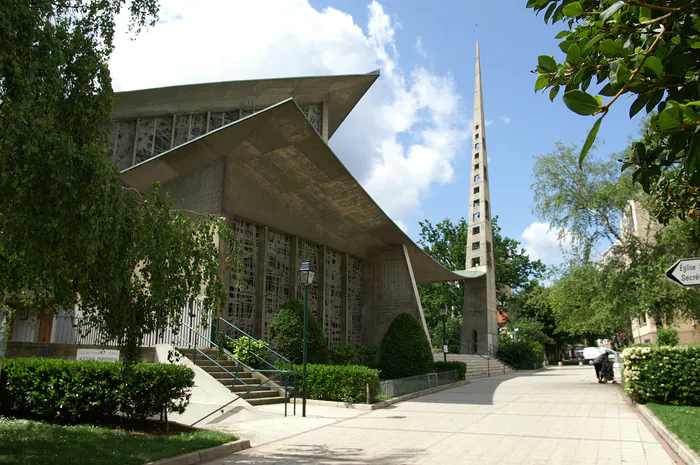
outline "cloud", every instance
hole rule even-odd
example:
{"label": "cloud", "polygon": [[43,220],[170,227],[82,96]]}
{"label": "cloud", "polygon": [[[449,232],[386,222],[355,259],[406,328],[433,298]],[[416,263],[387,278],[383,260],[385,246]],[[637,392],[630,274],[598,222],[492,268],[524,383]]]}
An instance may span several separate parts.
{"label": "cloud", "polygon": [[548,265],[555,265],[562,262],[564,253],[570,249],[571,241],[570,236],[565,232],[561,240],[559,236],[562,230],[557,228],[550,228],[549,223],[533,222],[523,232],[521,236],[523,241],[523,245],[532,260],[538,259]]}
{"label": "cloud", "polygon": [[399,220],[394,220],[398,227],[405,233],[409,232],[408,231],[407,225],[403,221]]}
{"label": "cloud", "polygon": [[507,125],[511,123],[511,117],[507,115],[504,115],[499,118]]}
{"label": "cloud", "polygon": [[428,56],[423,46],[422,39],[419,35],[416,40],[416,52],[422,57],[427,58]]}
{"label": "cloud", "polygon": [[[367,73],[380,67],[382,75],[332,138],[329,144],[352,173],[392,218],[401,219],[417,211],[433,185],[451,182],[454,175],[453,163],[462,143],[469,138],[469,126],[461,111],[463,106],[452,76],[432,73],[422,67],[399,62],[396,40],[397,25],[376,0],[369,5],[367,24],[361,25],[350,15],[335,8],[315,9],[305,0],[211,0],[207,2],[172,0],[163,4],[159,24],[132,40],[127,34],[118,34],[115,41],[116,49],[110,61],[114,87],[117,91],[217,81],[295,76]],[[123,17],[117,31],[126,31],[126,21]]]}

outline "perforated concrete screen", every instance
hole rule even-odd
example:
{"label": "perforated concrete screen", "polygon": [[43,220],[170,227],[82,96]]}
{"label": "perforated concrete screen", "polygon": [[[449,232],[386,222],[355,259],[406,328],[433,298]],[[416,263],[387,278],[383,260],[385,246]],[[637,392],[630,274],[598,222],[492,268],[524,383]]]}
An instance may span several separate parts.
{"label": "perforated concrete screen", "polygon": [[268,239],[266,277],[266,286],[264,302],[263,323],[262,329],[263,339],[270,341],[270,335],[268,327],[274,315],[279,309],[290,297],[289,281],[290,282],[291,241],[289,236],[269,230],[268,233]]}
{"label": "perforated concrete screen", "polygon": [[362,289],[362,263],[359,259],[350,256],[348,260],[348,320],[349,324],[348,329],[348,342],[357,348],[361,345],[362,317],[361,291]]}
{"label": "perforated concrete screen", "polygon": [[225,317],[234,324],[238,326],[246,332],[252,334],[254,330],[254,317],[259,247],[259,233],[258,226],[239,220],[233,220],[233,228],[236,238],[240,243],[242,248],[243,270],[244,275],[240,280],[233,270],[229,270],[229,291]]}
{"label": "perforated concrete screen", "polygon": [[341,323],[342,301],[342,261],[341,254],[327,248],[326,252],[324,273],[325,275],[324,283],[325,287],[325,308],[324,331],[328,345],[333,346],[341,343]]}

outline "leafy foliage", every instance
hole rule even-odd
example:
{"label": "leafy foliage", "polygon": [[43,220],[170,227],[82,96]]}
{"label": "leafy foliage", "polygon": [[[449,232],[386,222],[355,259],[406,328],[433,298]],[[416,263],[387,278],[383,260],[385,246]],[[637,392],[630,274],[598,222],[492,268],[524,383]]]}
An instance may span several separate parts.
{"label": "leafy foliage", "polygon": [[[304,308],[302,303],[295,299],[289,299],[273,317],[269,327],[273,340],[274,348],[294,363],[302,363],[303,353],[303,328]],[[324,364],[328,362],[328,351],[322,330],[312,313],[307,309],[307,329],[308,333],[307,350],[307,357],[308,363]]]}
{"label": "leafy foliage", "polygon": [[6,360],[0,380],[0,412],[5,415],[23,418],[33,418],[74,423],[100,421],[114,415],[119,411],[131,418],[145,418],[164,411],[182,413],[189,402],[191,389],[194,385],[194,372],[185,366],[158,364],[142,364],[126,365],[119,363],[26,358]]}
{"label": "leafy foliage", "polygon": [[455,370],[459,370],[459,379],[466,379],[467,364],[465,362],[453,361],[446,361],[448,362],[440,361],[435,361],[434,366],[435,372],[443,372]]}
{"label": "leafy foliage", "polygon": [[[376,397],[379,387],[379,370],[374,369],[363,366],[349,365],[339,365],[307,364],[307,385],[308,399],[325,400],[352,403],[367,402],[366,384],[370,385],[370,401]],[[298,387],[302,385],[302,375],[303,371],[301,365],[294,365],[293,369],[296,371]],[[286,365],[282,364],[277,366],[282,369],[288,369]]]}
{"label": "leafy foliage", "polygon": [[359,364],[359,359],[360,359],[358,351],[350,344],[345,343],[333,346],[330,350],[330,360],[333,365],[355,365]]}
{"label": "leafy foliage", "polygon": [[513,342],[510,337],[505,336],[501,336],[499,342],[499,347],[497,355],[511,363],[514,368],[519,369],[533,369],[541,367],[545,357],[544,349],[541,343],[536,341],[520,340]]}
{"label": "leafy foliage", "polygon": [[[446,342],[450,353],[460,353],[461,349],[461,338],[462,318],[452,315],[451,315],[446,318],[445,323]],[[440,320],[430,331],[432,344],[434,348],[439,349],[442,353],[443,347],[443,325]]]}
{"label": "leafy foliage", "polygon": [[[613,103],[623,96],[630,95],[630,118],[644,109],[651,117],[649,127],[644,136],[625,157],[622,168],[631,168],[633,179],[654,197],[655,212],[663,223],[675,217],[683,220],[697,219],[700,202],[700,23],[695,0],[612,1],[608,0],[528,0],[527,7],[544,14],[544,22],[563,23],[568,27],[557,35],[560,50],[567,56],[560,64],[553,57],[544,55],[538,58],[536,91],[550,89],[549,96],[552,101],[563,87],[563,101],[570,110],[582,115],[601,115],[594,125],[579,156],[581,163],[592,146],[602,121]],[[595,96],[587,92],[594,79],[600,87]],[[603,96],[611,99],[603,104]]]}
{"label": "leafy foliage", "polygon": [[225,349],[239,361],[251,368],[261,368],[269,354],[269,350],[263,342],[247,336],[242,336],[234,340],[224,337],[219,338],[217,343],[220,347]]}
{"label": "leafy foliage", "polygon": [[677,330],[670,328],[659,327],[657,333],[657,341],[658,345],[674,346],[679,344],[679,335]]}
{"label": "leafy foliage", "polygon": [[379,352],[379,366],[383,379],[394,379],[432,372],[433,366],[433,355],[427,336],[422,326],[415,317],[407,313],[403,313],[395,317],[388,329],[381,342]]}
{"label": "leafy foliage", "polygon": [[[121,186],[115,165],[107,158],[113,94],[107,62],[112,51],[115,18],[123,8],[124,0],[90,0],[71,2],[6,0],[0,20],[0,215],[0,262],[0,293],[39,311],[45,306],[68,309],[78,307],[86,325],[100,332],[105,341],[118,341],[128,362],[136,361],[138,346],[143,334],[176,329],[183,311],[193,297],[204,295],[202,304],[207,312],[220,307],[223,289],[219,275],[219,238],[229,242],[228,266],[236,268],[234,236],[221,219],[177,210],[175,201],[161,194],[157,186],[152,193],[140,193]],[[128,5],[132,25],[138,29],[155,23],[158,11],[157,0],[135,0]]]}
{"label": "leafy foliage", "polygon": [[676,405],[700,405],[700,383],[696,380],[700,379],[700,366],[697,362],[700,357],[700,345],[685,345],[683,346],[652,346],[627,348],[623,352],[623,374],[625,381],[625,390],[634,401],[641,403],[653,402]]}

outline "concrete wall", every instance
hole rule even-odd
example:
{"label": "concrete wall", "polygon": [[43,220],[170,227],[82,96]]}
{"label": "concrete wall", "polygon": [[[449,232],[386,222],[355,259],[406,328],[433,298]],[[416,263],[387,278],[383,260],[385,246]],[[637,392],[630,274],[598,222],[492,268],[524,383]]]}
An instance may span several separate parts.
{"label": "concrete wall", "polygon": [[404,245],[396,245],[375,251],[369,254],[371,258],[365,261],[362,272],[362,300],[363,304],[362,315],[362,344],[368,346],[377,346],[380,342],[394,318],[400,314],[406,312],[416,317],[423,326],[429,339],[428,331],[408,254]]}
{"label": "concrete wall", "polygon": [[[464,308],[461,340],[462,344],[462,351],[471,352],[486,353],[490,350],[498,350],[498,336],[497,307],[494,276],[492,271],[477,279],[471,279],[464,282]],[[473,345],[476,340],[477,346]]]}
{"label": "concrete wall", "polygon": [[222,193],[224,174],[224,161],[222,160],[205,168],[180,177],[162,186],[164,191],[170,194],[181,201],[181,204],[176,205],[176,208],[183,208],[201,213],[208,213],[219,214],[222,210]]}
{"label": "concrete wall", "polygon": [[[92,345],[60,344],[48,343],[21,342],[10,341],[7,345],[7,349],[6,354],[7,358],[25,358],[29,357],[46,358],[53,358],[71,360],[76,359],[78,349],[99,349],[114,350],[115,347]],[[149,363],[155,362],[155,349],[152,347],[143,347],[141,350],[141,361]]]}

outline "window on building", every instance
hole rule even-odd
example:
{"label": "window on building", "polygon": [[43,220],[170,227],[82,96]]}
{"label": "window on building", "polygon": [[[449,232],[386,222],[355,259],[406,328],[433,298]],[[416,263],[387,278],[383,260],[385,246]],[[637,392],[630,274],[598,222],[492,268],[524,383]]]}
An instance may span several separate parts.
{"label": "window on building", "polygon": [[480,227],[474,227],[471,234],[476,235],[480,233]]}
{"label": "window on building", "polygon": [[646,314],[640,314],[638,318],[638,323],[640,327],[643,326],[647,325],[647,319]]}
{"label": "window on building", "polygon": [[473,192],[474,194],[478,194],[480,191],[479,187],[474,187]]}
{"label": "window on building", "polygon": [[480,248],[480,242],[478,241],[472,243],[472,249],[475,250],[479,250]]}
{"label": "window on building", "polygon": [[475,125],[475,130],[479,130],[479,125],[477,125],[479,124]]}
{"label": "window on building", "polygon": [[479,207],[480,205],[480,201],[481,200],[477,199],[473,201],[473,207]]}
{"label": "window on building", "polygon": [[651,339],[649,338],[645,338],[643,341],[644,344],[649,344],[651,343]]}
{"label": "window on building", "polygon": [[478,212],[473,214],[473,221],[477,221],[480,220],[480,212],[479,214]]}
{"label": "window on building", "polygon": [[480,180],[480,176],[479,175],[475,175],[474,178],[474,182],[478,182]]}
{"label": "window on building", "polygon": [[480,266],[480,257],[474,257],[476,258],[472,258],[472,262],[471,266],[474,267]]}
{"label": "window on building", "polygon": [[484,179],[487,180],[488,178],[488,170],[486,166],[484,169]]}
{"label": "window on building", "polygon": [[479,137],[479,133],[476,133],[475,135],[475,139],[478,139]]}
{"label": "window on building", "polygon": [[488,220],[490,216],[489,208],[489,204],[488,200],[486,201],[485,202],[485,208],[484,210],[485,214],[485,218]]}
{"label": "window on building", "polygon": [[477,159],[479,159],[479,153],[475,153],[474,157],[475,161]]}
{"label": "window on building", "polygon": [[480,147],[480,143],[476,143],[475,145],[475,149],[479,149]]}
{"label": "window on building", "polygon": [[478,163],[474,165],[474,170],[479,170],[480,166]]}

